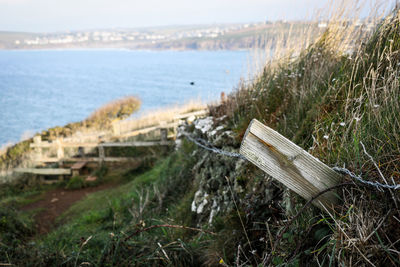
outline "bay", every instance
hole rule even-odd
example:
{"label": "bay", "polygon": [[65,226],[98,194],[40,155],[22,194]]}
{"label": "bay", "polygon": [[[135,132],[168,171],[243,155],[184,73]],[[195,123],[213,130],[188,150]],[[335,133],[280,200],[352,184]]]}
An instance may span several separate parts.
{"label": "bay", "polygon": [[229,93],[247,73],[248,52],[244,51],[156,51],[104,50],[41,50],[7,51],[0,51],[0,146],[10,142],[15,143],[23,138],[50,127],[61,126],[71,122],[83,120],[99,107],[113,100],[129,95],[138,96],[142,102],[140,113],[169,106],[182,104],[193,99],[200,99],[205,102],[213,101],[219,98],[221,92]]}

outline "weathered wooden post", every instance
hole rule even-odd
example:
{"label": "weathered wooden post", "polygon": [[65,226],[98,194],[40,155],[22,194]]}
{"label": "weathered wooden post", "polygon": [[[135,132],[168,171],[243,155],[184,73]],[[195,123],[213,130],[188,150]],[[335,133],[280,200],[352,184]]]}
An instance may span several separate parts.
{"label": "weathered wooden post", "polygon": [[57,148],[57,158],[59,161],[63,159],[64,157],[64,151],[63,142],[62,144],[63,139],[61,138],[60,138],[56,140]]}
{"label": "weathered wooden post", "polygon": [[104,162],[105,156],[104,146],[101,145],[101,143],[98,147],[99,156],[100,160],[100,161],[101,166]]}
{"label": "weathered wooden post", "polygon": [[161,128],[160,130],[160,134],[161,140],[162,142],[166,142],[168,137],[168,130],[165,128]]}
{"label": "weathered wooden post", "polygon": [[[254,118],[249,125],[241,144],[240,153],[244,156],[251,162],[295,192],[307,200],[309,200],[322,191],[337,184],[340,180],[341,176],[329,167],[295,144],[277,132],[261,123]],[[330,191],[313,200],[313,204],[322,209],[331,209],[337,200],[335,193]]]}
{"label": "weathered wooden post", "polygon": [[39,163],[42,159],[42,149],[41,144],[42,140],[40,135],[38,135],[33,138],[35,150],[35,155],[36,153],[35,157],[36,161],[39,161]]}

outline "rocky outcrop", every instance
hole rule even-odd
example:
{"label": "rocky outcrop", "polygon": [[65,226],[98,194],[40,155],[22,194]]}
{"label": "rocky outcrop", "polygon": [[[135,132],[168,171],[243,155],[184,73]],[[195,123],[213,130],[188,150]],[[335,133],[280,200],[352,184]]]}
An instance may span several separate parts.
{"label": "rocky outcrop", "polygon": [[[198,146],[193,155],[199,161],[193,168],[194,183],[196,190],[191,205],[191,210],[195,215],[197,224],[201,225],[205,223],[212,224],[215,217],[221,214],[226,215],[238,205],[245,207],[247,215],[251,216],[252,209],[256,208],[257,212],[268,212],[268,207],[264,210],[259,210],[255,207],[266,207],[271,206],[271,201],[275,200],[276,194],[280,189],[272,185],[271,179],[262,172],[257,170],[246,160],[235,157],[229,157],[206,149]],[[192,125],[187,125],[180,128],[179,131],[184,132],[197,141],[208,147],[213,147],[224,151],[233,152],[238,152],[240,143],[235,136],[234,132],[226,125],[225,116],[219,118],[209,117],[204,118],[194,121]],[[184,139],[191,141],[182,134],[178,134],[177,142],[181,144]],[[258,173],[258,179],[250,179],[255,177],[253,173]]]}

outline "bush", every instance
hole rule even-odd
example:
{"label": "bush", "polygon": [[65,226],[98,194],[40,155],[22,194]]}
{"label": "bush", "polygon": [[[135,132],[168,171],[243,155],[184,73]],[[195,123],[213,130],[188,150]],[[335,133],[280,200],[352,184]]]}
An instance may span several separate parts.
{"label": "bush", "polygon": [[113,101],[101,107],[90,115],[85,121],[88,126],[101,127],[109,127],[112,121],[116,119],[123,119],[128,117],[134,112],[140,108],[140,101],[135,97],[131,96],[127,96],[127,97]]}
{"label": "bush", "polygon": [[80,176],[75,176],[70,179],[65,187],[67,189],[73,190],[77,189],[81,189],[85,187],[87,185],[84,178]]}

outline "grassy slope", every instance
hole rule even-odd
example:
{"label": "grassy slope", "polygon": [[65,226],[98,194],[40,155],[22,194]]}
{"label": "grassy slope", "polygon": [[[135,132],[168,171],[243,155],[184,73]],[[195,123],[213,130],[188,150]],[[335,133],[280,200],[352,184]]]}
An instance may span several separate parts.
{"label": "grassy slope", "polygon": [[[110,129],[113,121],[121,120],[126,118],[139,109],[141,104],[140,100],[132,96],[128,96],[108,103],[92,113],[87,119],[81,122],[70,123],[62,127],[55,127],[41,133],[42,140],[54,140],[60,137],[67,137],[72,135],[79,130],[85,130]],[[10,169],[17,166],[26,160],[32,150],[30,146],[34,138],[29,138],[10,147],[8,147],[4,153],[0,154],[0,171]],[[0,176],[0,185],[2,182],[3,177]]]}
{"label": "grassy slope", "polygon": [[[122,174],[113,172],[104,179],[111,179],[113,175],[118,175],[115,179],[132,180],[126,184],[110,190],[98,192],[91,195],[71,208],[60,220],[61,226],[53,232],[37,241],[20,246],[20,242],[26,240],[32,232],[32,221],[26,221],[25,215],[12,210],[4,210],[5,218],[13,216],[18,220],[18,224],[25,225],[25,232],[21,233],[12,229],[10,225],[3,225],[12,237],[1,236],[5,244],[0,249],[0,258],[2,262],[11,262],[18,265],[23,264],[28,260],[33,265],[39,265],[48,264],[57,266],[61,264],[74,265],[76,261],[86,261],[99,264],[109,264],[118,259],[118,263],[131,262],[142,263],[148,260],[153,253],[157,254],[149,244],[147,238],[129,241],[115,252],[115,246],[128,234],[140,228],[142,219],[153,218],[162,221],[167,218],[167,215],[182,209],[171,201],[188,193],[192,198],[193,193],[190,189],[190,169],[194,162],[185,155],[194,149],[191,145],[187,144],[183,150],[158,162],[154,168],[144,173],[129,170]],[[162,235],[158,240],[168,240],[170,236],[169,231],[155,230],[150,236]],[[181,213],[176,218],[178,224],[185,224],[185,215]],[[90,240],[81,250],[82,242],[90,236]],[[128,250],[131,255],[126,257]],[[185,212],[191,212],[187,208]],[[19,240],[17,244],[12,242]],[[157,258],[152,260],[157,262]]]}
{"label": "grassy slope", "polygon": [[[298,59],[283,61],[276,67],[267,66],[257,82],[238,92],[224,108],[224,112],[230,115],[232,126],[240,138],[251,119],[256,118],[277,130],[323,161],[331,166],[345,166],[356,173],[362,173],[365,179],[385,183],[369,156],[363,151],[362,142],[377,163],[389,183],[400,183],[399,169],[400,165],[399,135],[400,131],[399,113],[400,109],[399,75],[400,71],[398,62],[400,49],[399,18],[397,14],[392,19],[388,19],[379,26],[377,32],[351,56],[338,54],[327,33],[318,43],[302,53]],[[313,260],[319,263],[364,264],[372,262],[379,265],[399,264],[394,243],[400,238],[400,232],[393,226],[399,223],[394,219],[399,217],[398,211],[399,193],[379,192],[371,188],[357,187],[357,189],[345,189],[341,192],[343,204],[338,213],[318,221],[307,218],[308,223],[300,224],[295,229],[289,229],[287,236],[307,240],[307,228],[312,229],[313,223],[326,225],[333,231],[311,247],[301,246],[294,251],[303,251],[314,252]],[[296,242],[285,241],[286,245],[274,249],[276,263],[305,258],[300,254],[289,257],[287,252],[296,249]],[[382,222],[377,232],[373,230]]]}
{"label": "grassy slope", "polygon": [[[131,182],[110,191],[97,193],[76,205],[64,216],[64,225],[33,245],[14,245],[12,250],[1,247],[0,260],[15,263],[22,259],[41,265],[75,265],[84,261],[99,266],[139,264],[150,265],[174,265],[259,264],[267,262],[274,265],[364,265],[373,264],[383,266],[398,265],[399,215],[397,205],[400,200],[398,192],[382,192],[358,184],[337,191],[343,201],[334,214],[328,215],[310,207],[300,214],[275,245],[276,235],[304,204],[303,200],[291,194],[286,195],[280,185],[267,179],[256,169],[246,164],[246,173],[231,178],[243,186],[244,192],[236,194],[235,209],[219,214],[211,226],[191,211],[191,203],[199,185],[196,163],[202,158],[213,156],[185,142],[183,147],[158,163],[156,167],[144,174],[130,174]],[[283,60],[278,65],[266,67],[263,73],[253,84],[245,86],[232,95],[224,105],[211,109],[215,116],[228,115],[226,124],[233,130],[239,142],[251,119],[256,118],[277,130],[331,166],[344,164],[354,172],[363,174],[364,179],[383,182],[373,163],[360,146],[362,142],[378,164],[384,176],[400,184],[399,169],[400,163],[399,134],[400,93],[399,88],[400,67],[398,63],[400,50],[399,17],[395,17],[381,25],[375,34],[351,56],[339,54],[331,43],[327,34],[316,44],[305,51],[295,60]],[[158,224],[176,224],[209,229],[218,234],[214,236],[189,230],[162,228],[149,230],[125,240],[127,236],[144,227],[143,222],[147,225]],[[201,167],[201,173],[214,168],[220,158],[216,157]],[[263,202],[267,188],[277,188],[274,200]],[[211,175],[210,180],[221,178]]]}

